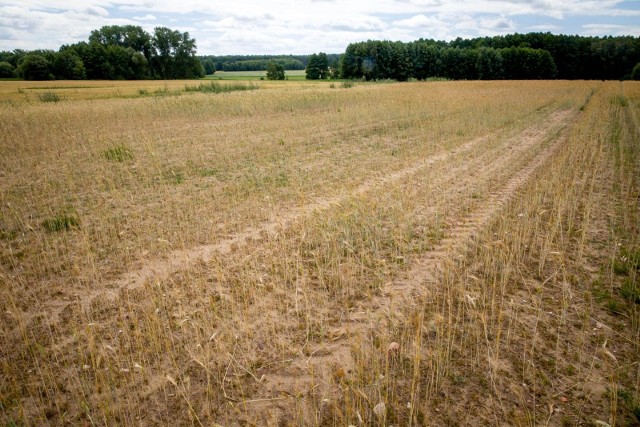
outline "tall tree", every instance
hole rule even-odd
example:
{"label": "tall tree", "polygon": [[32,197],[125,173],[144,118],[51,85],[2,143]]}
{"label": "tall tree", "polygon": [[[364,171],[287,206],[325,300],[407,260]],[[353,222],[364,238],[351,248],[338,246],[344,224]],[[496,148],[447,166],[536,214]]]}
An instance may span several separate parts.
{"label": "tall tree", "polygon": [[89,38],[89,42],[95,42],[106,46],[111,45],[115,45],[126,48],[131,48],[135,51],[142,53],[149,60],[151,53],[151,36],[139,26],[127,25],[122,26],[116,25],[109,26],[104,26],[97,30],[92,31]]}
{"label": "tall tree", "polygon": [[216,70],[216,66],[212,59],[208,58],[202,61],[202,65],[204,69],[206,75],[212,75],[214,74]]}
{"label": "tall tree", "polygon": [[34,54],[30,54],[23,57],[20,62],[19,68],[19,72],[25,80],[52,80],[54,76],[51,71],[51,63],[43,56]]}
{"label": "tall tree", "polygon": [[73,49],[68,48],[64,48],[56,54],[53,63],[53,73],[57,79],[72,80],[81,80],[87,78],[86,70],[83,62],[81,58]]}
{"label": "tall tree", "polygon": [[188,31],[184,33],[164,27],[156,27],[152,39],[154,71],[159,78],[167,79],[184,78],[192,78],[204,76],[204,70],[199,60],[195,57],[196,49],[196,44],[195,39],[190,38]]}
{"label": "tall tree", "polygon": [[312,54],[309,59],[306,69],[305,68],[306,79],[311,80],[321,80],[325,79],[329,77],[329,70],[328,59],[326,53],[321,52],[318,54]]}
{"label": "tall tree", "polygon": [[0,61],[0,78],[10,78],[15,76],[15,70],[14,66],[10,63],[6,61]]}

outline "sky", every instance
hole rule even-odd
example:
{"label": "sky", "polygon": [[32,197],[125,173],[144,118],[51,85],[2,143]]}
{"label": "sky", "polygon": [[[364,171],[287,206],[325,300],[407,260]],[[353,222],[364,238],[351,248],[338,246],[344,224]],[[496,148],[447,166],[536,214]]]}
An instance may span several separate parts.
{"label": "sky", "polygon": [[155,27],[162,26],[188,33],[197,41],[198,55],[342,53],[349,43],[371,39],[409,42],[420,38],[450,41],[458,37],[467,38],[515,33],[545,32],[591,36],[620,35],[640,36],[640,0],[320,0],[178,0],[0,0],[0,50],[26,49],[57,49],[63,45],[87,40],[91,31],[106,25],[139,25],[151,34]]}

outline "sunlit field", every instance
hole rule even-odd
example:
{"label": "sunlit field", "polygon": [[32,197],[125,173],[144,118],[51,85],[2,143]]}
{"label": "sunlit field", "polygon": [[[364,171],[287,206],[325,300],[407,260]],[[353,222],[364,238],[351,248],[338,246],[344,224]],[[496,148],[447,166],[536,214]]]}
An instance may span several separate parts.
{"label": "sunlit field", "polygon": [[345,85],[345,82],[327,81],[307,81],[303,70],[286,71],[287,81],[273,81],[265,80],[265,71],[247,72],[219,72],[200,80],[159,80],[137,81],[97,81],[93,80],[75,81],[28,81],[18,80],[0,81],[0,104],[54,102],[73,100],[102,100],[110,98],[153,98],[177,96],[190,92],[189,88],[199,88],[203,86],[216,85],[222,87],[226,87],[243,86],[253,89],[262,88],[279,88],[297,89],[301,87],[324,87]]}
{"label": "sunlit field", "polygon": [[395,83],[218,81],[209,81],[141,82],[0,82],[0,425],[226,425],[420,426],[425,425],[591,425],[628,426],[640,423],[640,331],[638,270],[640,262],[640,84],[631,82],[537,81]]}

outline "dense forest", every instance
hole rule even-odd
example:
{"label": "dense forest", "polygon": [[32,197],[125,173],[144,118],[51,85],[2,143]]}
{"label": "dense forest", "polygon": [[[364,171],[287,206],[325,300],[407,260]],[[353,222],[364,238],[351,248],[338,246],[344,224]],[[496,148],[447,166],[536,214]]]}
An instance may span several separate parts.
{"label": "dense forest", "polygon": [[[220,56],[208,55],[199,57],[205,67],[207,74],[211,74],[209,70],[213,69],[219,71],[265,71],[271,62],[281,65],[287,70],[303,70],[307,67],[310,55],[228,55]],[[337,68],[341,55],[339,54],[327,54],[328,63]]]}
{"label": "dense forest", "polygon": [[385,41],[369,41],[349,44],[341,60],[341,74],[343,78],[372,80],[391,79],[402,81],[412,78],[421,79],[436,77],[459,80],[496,79],[602,79],[611,80],[640,78],[640,38],[628,36],[622,37],[590,37],[559,35],[548,33],[531,33],[469,39],[459,39],[449,42],[422,39],[408,43]]}
{"label": "dense forest", "polygon": [[205,64],[210,62],[214,66],[214,70],[219,71],[265,71],[269,62],[274,62],[281,65],[287,70],[301,70],[305,69],[307,60],[307,55],[227,55],[221,56],[207,55],[198,57]]}
{"label": "dense forest", "polygon": [[71,80],[92,79],[121,80],[198,78],[205,76],[202,64],[196,57],[196,41],[190,37],[188,32],[183,33],[164,27],[157,27],[151,35],[138,26],[127,25],[125,26],[104,26],[98,30],[92,31],[88,41],[62,46],[57,52],[48,50],[0,52],[0,77],[21,77],[27,80],[67,79]]}

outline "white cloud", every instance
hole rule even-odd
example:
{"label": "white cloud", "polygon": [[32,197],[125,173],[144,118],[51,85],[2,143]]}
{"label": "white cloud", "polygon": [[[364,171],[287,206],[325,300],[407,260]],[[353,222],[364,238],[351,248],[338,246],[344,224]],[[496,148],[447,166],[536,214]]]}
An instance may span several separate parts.
{"label": "white cloud", "polygon": [[369,32],[383,31],[387,26],[382,20],[376,17],[368,16],[359,16],[361,17],[353,16],[355,17],[338,19],[329,23],[328,28],[338,31]]}
{"label": "white cloud", "polygon": [[557,25],[549,24],[541,24],[539,25],[533,25],[526,27],[526,32],[558,32],[563,28]]}
{"label": "white cloud", "polygon": [[585,34],[595,36],[600,36],[611,35],[615,36],[630,35],[640,37],[640,26],[632,26],[609,24],[588,24],[583,26]]}
{"label": "white cloud", "polygon": [[[638,8],[629,6],[629,1],[615,0],[353,0],[346,1],[328,0],[238,0],[234,2],[214,2],[208,0],[50,0],[0,0],[0,50],[47,48],[56,49],[62,44],[86,40],[91,31],[105,25],[139,25],[151,32],[157,24],[189,32],[197,41],[200,53],[283,53],[342,52],[348,43],[367,39],[414,40],[422,37],[449,40],[459,36],[470,37],[528,31],[547,31],[601,35],[608,34],[638,34],[638,26],[610,23],[618,19],[630,19],[640,15]],[[597,23],[600,17],[607,18],[606,25]]]}
{"label": "white cloud", "polygon": [[147,14],[144,16],[134,16],[132,19],[140,21],[153,21],[157,19],[157,17],[151,14]]}
{"label": "white cloud", "polygon": [[109,16],[109,12],[104,8],[99,6],[89,6],[84,9],[84,10],[87,14],[96,16],[105,17]]}
{"label": "white cloud", "polygon": [[427,16],[423,14],[419,14],[407,19],[395,21],[394,20],[393,25],[410,28],[429,28],[427,27],[446,25],[446,23],[434,17]]}
{"label": "white cloud", "polygon": [[500,32],[513,32],[516,27],[515,23],[511,20],[503,17],[497,18],[483,18],[479,20],[480,27],[485,29],[492,30]]}

